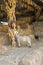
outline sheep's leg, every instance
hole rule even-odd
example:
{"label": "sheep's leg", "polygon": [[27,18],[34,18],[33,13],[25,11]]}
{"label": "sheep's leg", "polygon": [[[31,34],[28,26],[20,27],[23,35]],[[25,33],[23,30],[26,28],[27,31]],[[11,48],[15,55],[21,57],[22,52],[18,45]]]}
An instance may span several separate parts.
{"label": "sheep's leg", "polygon": [[18,47],[22,46],[20,45],[20,41],[18,41]]}
{"label": "sheep's leg", "polygon": [[31,48],[31,45],[28,46]]}
{"label": "sheep's leg", "polygon": [[29,46],[31,49],[31,41],[28,41]]}
{"label": "sheep's leg", "polygon": [[29,46],[31,49],[31,43],[30,41]]}

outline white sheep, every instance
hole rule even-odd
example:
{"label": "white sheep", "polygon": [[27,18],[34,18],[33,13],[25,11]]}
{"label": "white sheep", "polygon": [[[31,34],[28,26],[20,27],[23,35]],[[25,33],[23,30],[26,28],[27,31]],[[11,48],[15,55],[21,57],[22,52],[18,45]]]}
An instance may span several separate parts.
{"label": "white sheep", "polygon": [[31,41],[30,37],[26,36],[21,36],[17,33],[19,32],[17,31],[14,32],[17,42],[19,47],[22,45],[20,44],[22,41],[28,43],[30,48],[31,48]]}

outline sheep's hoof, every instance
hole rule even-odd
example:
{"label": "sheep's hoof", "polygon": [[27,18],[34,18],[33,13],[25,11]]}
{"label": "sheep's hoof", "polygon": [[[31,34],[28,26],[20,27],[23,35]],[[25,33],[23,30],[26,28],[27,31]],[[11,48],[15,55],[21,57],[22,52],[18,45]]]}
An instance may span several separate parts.
{"label": "sheep's hoof", "polygon": [[20,46],[17,47],[20,48]]}
{"label": "sheep's hoof", "polygon": [[28,47],[31,48],[31,46]]}

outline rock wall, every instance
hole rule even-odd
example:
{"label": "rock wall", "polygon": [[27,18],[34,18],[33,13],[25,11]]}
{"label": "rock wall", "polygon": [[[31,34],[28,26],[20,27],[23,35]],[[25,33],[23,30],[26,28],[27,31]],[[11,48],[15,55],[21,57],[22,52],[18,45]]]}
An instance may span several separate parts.
{"label": "rock wall", "polygon": [[32,35],[33,33],[33,25],[30,24],[33,19],[33,17],[22,17],[18,19],[16,23],[17,25],[17,29],[21,35]]}
{"label": "rock wall", "polygon": [[3,32],[0,32],[0,44],[3,45],[7,45],[11,44],[8,36],[7,33]]}
{"label": "rock wall", "polygon": [[7,33],[8,31],[8,25],[1,25],[0,23],[0,32],[4,32]]}
{"label": "rock wall", "polygon": [[37,21],[39,22],[35,21],[37,22],[33,23],[33,27],[34,35],[36,35],[36,33],[39,37],[43,37],[43,21]]}

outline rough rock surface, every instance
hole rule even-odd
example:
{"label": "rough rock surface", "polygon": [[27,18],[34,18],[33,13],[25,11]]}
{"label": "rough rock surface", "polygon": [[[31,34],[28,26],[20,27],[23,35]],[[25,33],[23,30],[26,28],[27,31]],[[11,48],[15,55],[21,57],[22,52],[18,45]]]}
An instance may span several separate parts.
{"label": "rough rock surface", "polygon": [[[43,65],[43,42],[41,41],[42,42],[38,41],[37,40],[36,44],[32,44],[32,47],[31,48],[27,47],[22,47],[20,48],[16,47],[16,48],[9,46],[5,46],[1,45],[0,48],[1,52],[0,53],[0,65]],[[34,42],[33,41],[33,43],[34,43]],[[2,52],[4,53],[1,53]]]}
{"label": "rough rock surface", "polygon": [[33,27],[34,34],[36,34],[40,37],[43,37],[43,21],[37,21],[39,22],[35,21],[37,22],[33,23],[33,25],[34,29]]}

